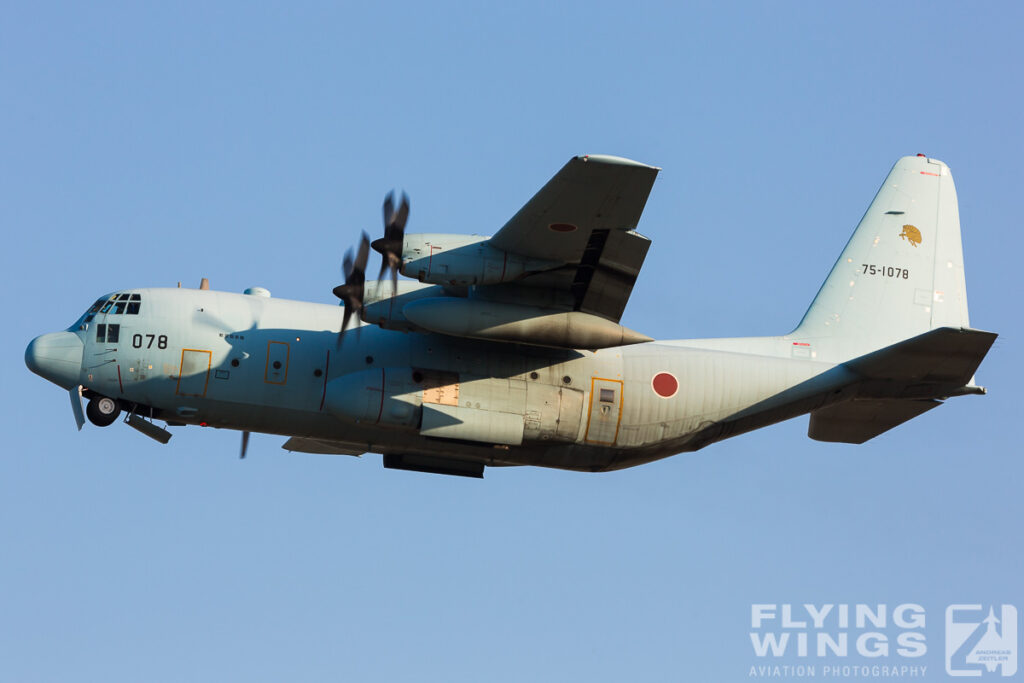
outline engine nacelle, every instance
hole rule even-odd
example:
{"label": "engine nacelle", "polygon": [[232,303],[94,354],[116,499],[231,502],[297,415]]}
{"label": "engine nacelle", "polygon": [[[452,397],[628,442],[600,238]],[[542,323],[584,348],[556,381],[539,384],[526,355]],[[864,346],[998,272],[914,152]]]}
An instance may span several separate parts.
{"label": "engine nacelle", "polygon": [[405,305],[402,312],[404,317],[422,329],[453,336],[574,349],[598,349],[653,341],[652,338],[598,316],[577,311],[550,310],[512,304],[456,298],[422,298]]}
{"label": "engine nacelle", "polygon": [[414,282],[407,280],[398,280],[397,289],[389,279],[381,281],[366,281],[364,288],[364,307],[361,313],[361,320],[386,329],[406,332],[421,329],[406,319],[402,312],[403,307],[410,302],[423,298],[465,295],[465,290],[459,290],[426,283]]}
{"label": "engine nacelle", "polygon": [[551,269],[564,264],[560,262],[540,260],[509,253],[495,248],[489,244],[489,237],[477,235],[445,234],[408,234],[404,236],[401,273],[422,282],[452,286],[461,286],[495,284],[515,280],[527,274]]}

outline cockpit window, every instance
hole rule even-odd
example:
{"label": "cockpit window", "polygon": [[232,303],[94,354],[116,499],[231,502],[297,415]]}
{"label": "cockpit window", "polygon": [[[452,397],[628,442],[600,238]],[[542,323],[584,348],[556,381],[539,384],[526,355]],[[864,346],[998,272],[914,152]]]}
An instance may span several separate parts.
{"label": "cockpit window", "polygon": [[106,299],[99,299],[90,307],[84,316],[82,322],[87,323],[91,322],[95,316],[95,315],[106,301]]}
{"label": "cockpit window", "polygon": [[117,315],[123,314],[134,315],[139,314],[141,307],[141,294],[135,293],[119,293],[98,301],[92,307],[87,314],[87,323],[97,312],[102,314]]}
{"label": "cockpit window", "polygon": [[[140,313],[142,298],[140,293],[116,293],[97,300],[86,312],[76,325],[83,330],[92,322],[97,314],[116,315],[136,315]],[[98,341],[104,341],[104,338],[109,336],[109,330],[102,333],[98,331]],[[113,341],[117,341],[118,332],[115,331]],[[109,327],[117,327],[115,324]],[[108,337],[107,341],[111,341]]]}

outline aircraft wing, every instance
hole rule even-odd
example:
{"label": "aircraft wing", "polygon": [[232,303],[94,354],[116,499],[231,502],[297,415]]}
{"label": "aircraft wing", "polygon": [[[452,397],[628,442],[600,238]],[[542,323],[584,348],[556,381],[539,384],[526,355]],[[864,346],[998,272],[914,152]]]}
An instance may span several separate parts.
{"label": "aircraft wing", "polygon": [[[593,314],[617,322],[622,314],[651,242],[635,231],[659,169],[620,157],[589,155],[574,157],[489,240],[491,245],[505,252],[567,264],[556,271],[530,276],[519,282],[528,287],[547,289],[550,298],[544,304]],[[492,299],[521,302],[531,297],[504,285],[496,285],[483,295]]]}

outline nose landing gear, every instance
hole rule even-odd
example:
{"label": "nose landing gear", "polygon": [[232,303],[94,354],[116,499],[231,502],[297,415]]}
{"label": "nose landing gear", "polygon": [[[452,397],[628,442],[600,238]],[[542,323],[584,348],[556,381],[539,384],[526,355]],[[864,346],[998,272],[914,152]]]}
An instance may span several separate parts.
{"label": "nose landing gear", "polygon": [[94,425],[102,427],[112,424],[118,417],[121,411],[117,401],[111,398],[103,396],[96,396],[89,401],[86,408],[86,414],[88,418]]}

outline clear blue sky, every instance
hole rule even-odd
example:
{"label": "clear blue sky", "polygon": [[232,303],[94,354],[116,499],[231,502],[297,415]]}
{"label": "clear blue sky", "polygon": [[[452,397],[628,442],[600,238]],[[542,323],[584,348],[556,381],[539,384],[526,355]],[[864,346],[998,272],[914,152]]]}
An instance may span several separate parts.
{"label": "clear blue sky", "polygon": [[[129,3],[5,3],[0,10],[0,217],[5,311],[0,476],[0,681],[740,681],[756,663],[749,640],[751,603],[918,603],[927,608],[929,680],[943,680],[942,617],[946,604],[964,602],[1024,603],[1021,423],[1022,88],[1024,8],[1018,3],[619,3],[221,3],[168,3],[149,7]],[[24,368],[23,349],[34,335],[66,327],[101,293],[125,287],[211,284],[233,292],[259,284],[278,296],[332,303],[342,254],[362,230],[379,231],[380,200],[389,188],[404,187],[412,197],[411,231],[492,232],[573,154],[612,153],[663,167],[639,228],[655,242],[622,322],[659,338],[774,334],[794,327],[895,159],[920,151],[948,162],[959,190],[972,324],[1002,334],[977,376],[990,395],[961,398],[859,448],[809,441],[804,418],[632,470],[600,475],[537,469],[492,470],[483,482],[382,470],[378,455],[360,459],[286,454],[278,437],[256,435],[243,463],[235,432],[186,428],[163,447],[122,426],[76,432],[65,394]]]}

